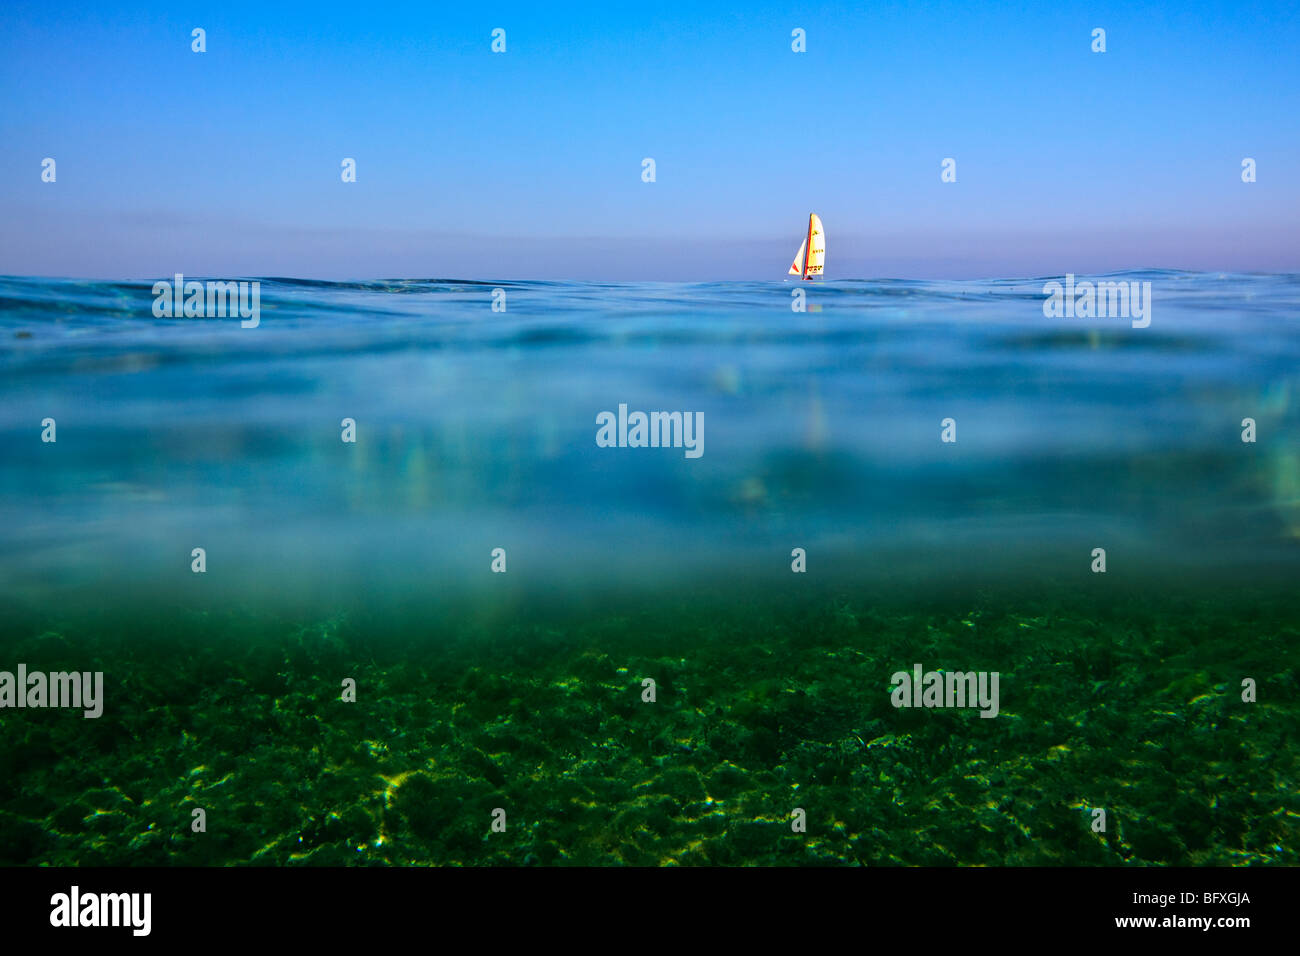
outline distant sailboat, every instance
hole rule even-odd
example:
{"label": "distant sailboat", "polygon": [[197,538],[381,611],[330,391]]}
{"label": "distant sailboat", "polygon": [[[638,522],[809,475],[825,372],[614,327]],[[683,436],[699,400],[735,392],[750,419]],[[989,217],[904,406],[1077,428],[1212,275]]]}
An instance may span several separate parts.
{"label": "distant sailboat", "polygon": [[825,242],[822,222],[816,214],[810,214],[807,234],[796,255],[788,274],[793,275],[800,275],[803,280],[811,279],[822,275],[825,255]]}

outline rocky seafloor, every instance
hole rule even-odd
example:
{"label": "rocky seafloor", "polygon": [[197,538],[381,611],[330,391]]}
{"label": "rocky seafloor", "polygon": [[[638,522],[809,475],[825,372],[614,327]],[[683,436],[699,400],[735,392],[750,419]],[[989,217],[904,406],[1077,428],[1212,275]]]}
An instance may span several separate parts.
{"label": "rocky seafloor", "polygon": [[[104,671],[106,704],[98,720],[65,710],[0,710],[0,860],[8,865],[1243,865],[1300,863],[1300,599],[1127,598],[1103,603],[1057,598],[882,603],[849,594],[793,601],[700,599],[503,615],[343,613],[311,621],[244,609],[81,616],[13,615],[4,624],[0,669]],[[1000,672],[1000,714],[985,720],[974,710],[898,709],[891,705],[889,675],[919,662],[927,668]],[[1241,680],[1257,681],[1258,701],[1242,702]],[[340,700],[343,679],[356,680],[356,702]],[[793,809],[806,810],[807,832],[792,831]],[[642,701],[644,678],[656,681],[656,701]],[[1095,808],[1106,810],[1106,832],[1094,832]],[[196,807],[207,814],[204,832],[192,830]],[[504,810],[504,832],[491,828],[495,809]]]}

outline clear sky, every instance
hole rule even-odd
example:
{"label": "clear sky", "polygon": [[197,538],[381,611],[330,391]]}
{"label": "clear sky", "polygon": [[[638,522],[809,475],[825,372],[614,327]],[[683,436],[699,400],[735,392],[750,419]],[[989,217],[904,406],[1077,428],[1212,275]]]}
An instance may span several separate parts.
{"label": "clear sky", "polygon": [[[673,279],[782,278],[814,210],[826,223],[828,277],[1031,276],[1147,267],[1300,272],[1300,6],[1293,2],[712,4],[270,3],[130,4],[6,1],[0,7],[0,273],[80,277],[244,276]],[[1241,182],[1242,158],[1256,159],[1258,182]],[[205,28],[207,53],[191,52],[192,28]],[[340,181],[343,158],[356,159],[357,183]],[[941,183],[941,161],[955,158],[957,183]],[[1107,53],[1092,53],[1092,29],[1105,28]],[[56,159],[57,182],[41,182],[43,158]],[[491,53],[491,31],[506,30],[506,53]],[[806,30],[807,53],[791,52],[793,29]],[[657,182],[641,181],[644,157],[655,159]]]}

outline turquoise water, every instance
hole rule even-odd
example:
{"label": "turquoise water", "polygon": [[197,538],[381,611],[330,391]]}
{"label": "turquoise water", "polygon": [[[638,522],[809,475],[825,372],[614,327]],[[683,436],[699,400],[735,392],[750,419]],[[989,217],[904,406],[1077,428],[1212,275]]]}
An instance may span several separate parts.
{"label": "turquoise water", "polygon": [[[103,671],[104,711],[97,720],[55,709],[0,709],[0,863],[155,864],[1256,864],[1297,863],[1300,699],[1300,277],[1143,272],[1112,278],[1152,283],[1151,322],[1044,316],[1043,281],[639,284],[425,280],[355,283],[262,279],[258,327],[231,318],[154,319],[151,284],[0,279],[0,669]],[[890,675],[915,666],[1001,673],[999,717],[891,706]],[[703,415],[702,450],[600,446],[598,416],[618,409]],[[792,808],[808,811],[807,833],[790,831]],[[195,807],[214,821],[205,834],[190,829]],[[488,828],[497,807],[512,821],[501,834]],[[340,700],[342,679],[357,680],[356,702]],[[1090,829],[1096,808],[1110,814],[1106,832]],[[806,292],[808,311],[791,311],[793,289]]]}
{"label": "turquoise water", "polygon": [[[576,591],[787,571],[791,548],[805,547],[818,578],[875,579],[884,568],[912,575],[940,566],[957,575],[1075,574],[1095,547],[1107,547],[1110,573],[1293,571],[1300,539],[1300,277],[1146,272],[1113,277],[1153,283],[1152,324],[1137,330],[1125,319],[1044,318],[1042,280],[968,282],[844,281],[806,284],[810,312],[791,312],[791,283],[647,284],[419,281],[339,283],[262,279],[260,327],[243,330],[236,319],[153,319],[150,285],[11,279],[0,281],[0,428],[3,537],[0,588],[34,598],[81,588],[191,588],[190,550],[204,546],[211,559],[203,590],[313,601],[366,588],[456,592],[495,585],[487,574],[492,548],[504,547],[515,586]],[[628,408],[703,413],[703,455],[691,460],[679,449],[597,447],[597,414]],[[39,441],[44,418],[57,420],[57,444]],[[1240,441],[1244,417],[1257,421],[1258,442]],[[341,442],[342,418],[356,420],[356,443]],[[956,420],[956,443],[940,441],[942,419]],[[493,288],[506,290],[506,312],[491,310]]]}

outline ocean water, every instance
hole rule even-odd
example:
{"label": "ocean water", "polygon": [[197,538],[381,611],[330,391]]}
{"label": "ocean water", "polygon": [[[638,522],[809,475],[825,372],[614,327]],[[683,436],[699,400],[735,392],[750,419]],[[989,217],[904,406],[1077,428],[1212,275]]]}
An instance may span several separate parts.
{"label": "ocean water", "polygon": [[[260,280],[260,325],[242,329],[238,318],[154,318],[152,284],[0,278],[0,669],[103,671],[103,717],[55,709],[0,709],[0,854],[6,863],[395,864],[1296,864],[1300,528],[1300,276],[1153,272],[1106,277],[1151,285],[1150,319],[1045,317],[1043,278],[973,282],[869,281],[672,283]],[[890,676],[914,666],[1000,673],[1000,712],[893,707]],[[597,416],[620,409],[703,418],[696,458],[683,447],[601,447]]]}

